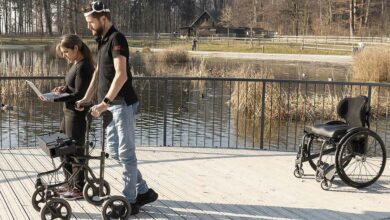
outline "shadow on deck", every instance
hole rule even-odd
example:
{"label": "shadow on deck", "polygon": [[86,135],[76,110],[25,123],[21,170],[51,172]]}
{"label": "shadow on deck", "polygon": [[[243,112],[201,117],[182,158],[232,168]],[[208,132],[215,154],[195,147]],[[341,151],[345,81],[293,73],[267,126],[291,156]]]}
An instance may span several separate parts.
{"label": "shadow on deck", "polygon": [[[386,168],[381,178],[373,185],[367,188],[358,190],[347,186],[336,178],[333,188],[329,191],[323,191],[320,186],[315,180],[314,173],[308,165],[304,166],[306,177],[297,180],[293,175],[295,153],[230,149],[190,148],[156,147],[139,147],[137,152],[139,163],[139,168],[148,184],[159,193],[159,200],[142,208],[141,212],[132,218],[140,219],[302,219],[390,219],[389,202],[390,196],[390,169]],[[40,150],[35,148],[0,151],[0,210],[0,219],[39,219],[39,213],[34,210],[31,204],[31,197],[34,191],[34,184],[37,173],[49,170],[53,168],[52,160]],[[72,219],[101,219],[101,207],[94,206],[83,200],[69,202],[72,208]],[[114,161],[109,159],[106,165],[105,179],[110,183],[112,195],[120,194],[121,186],[121,166]],[[98,164],[94,161],[91,166],[98,172]],[[59,164],[58,160],[54,160],[55,164]]]}

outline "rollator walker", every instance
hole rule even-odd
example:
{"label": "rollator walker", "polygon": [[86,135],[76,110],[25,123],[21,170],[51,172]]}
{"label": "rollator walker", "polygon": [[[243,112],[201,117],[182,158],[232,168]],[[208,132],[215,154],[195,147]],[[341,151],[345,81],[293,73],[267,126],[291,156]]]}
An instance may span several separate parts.
{"label": "rollator walker", "polygon": [[[90,111],[86,116],[86,140],[84,146],[84,156],[73,156],[78,151],[73,141],[61,133],[55,133],[39,137],[40,147],[52,158],[64,155],[64,159],[59,166],[52,170],[38,174],[35,185],[35,191],[32,197],[32,205],[36,211],[40,211],[41,220],[52,219],[70,219],[72,212],[70,204],[65,199],[61,198],[58,190],[60,186],[70,185],[72,181],[79,172],[83,172],[86,179],[85,185],[83,189],[83,195],[85,200],[94,205],[99,206],[103,204],[102,209],[102,219],[125,219],[129,218],[131,211],[131,206],[124,196],[110,196],[110,186],[104,178],[105,159],[109,156],[105,151],[104,141],[105,139],[105,129],[112,120],[112,113],[107,111],[102,114],[103,118],[102,145],[100,156],[91,156],[89,148],[94,146],[94,143],[89,141],[89,133],[92,117]],[[67,178],[63,181],[58,181],[58,176],[67,161],[80,166]],[[97,177],[89,165],[89,160],[100,160],[100,165],[99,176]]]}
{"label": "rollator walker", "polygon": [[308,162],[314,171],[316,180],[321,183],[321,188],[325,190],[329,190],[336,175],[337,174],[342,181],[348,185],[355,188],[361,188],[369,186],[377,181],[382,174],[386,163],[386,151],[384,143],[377,133],[370,129],[370,112],[369,99],[365,96],[343,98],[338,104],[337,109],[337,114],[342,120],[330,121],[323,124],[317,124],[313,126],[305,126],[302,142],[297,153],[295,164],[294,177],[301,178],[304,174],[303,163]]}

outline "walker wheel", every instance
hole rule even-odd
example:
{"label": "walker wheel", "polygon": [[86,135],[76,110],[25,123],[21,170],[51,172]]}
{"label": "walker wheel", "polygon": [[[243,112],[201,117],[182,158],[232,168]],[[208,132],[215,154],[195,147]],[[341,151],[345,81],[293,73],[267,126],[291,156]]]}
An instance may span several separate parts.
{"label": "walker wheel", "polygon": [[104,203],[102,210],[102,216],[104,220],[113,219],[128,219],[130,215],[131,211],[131,207],[129,203],[125,197],[121,196],[111,196],[111,198]]}
{"label": "walker wheel", "polygon": [[[84,187],[83,190],[83,195],[85,200],[94,205],[99,205],[103,204],[104,200],[99,197],[99,180],[93,184],[93,186],[89,183],[87,182]],[[110,195],[110,187],[107,181],[104,180],[103,187],[103,196]]]}
{"label": "walker wheel", "polygon": [[300,169],[296,168],[294,171],[294,176],[297,178],[302,178],[304,176],[304,172],[302,168]]}
{"label": "walker wheel", "polygon": [[32,196],[32,205],[35,210],[39,212],[40,211],[42,206],[46,203],[45,193],[44,188],[39,188],[37,189],[36,189]]}
{"label": "walker wheel", "polygon": [[40,211],[41,219],[44,220],[49,219],[47,220],[58,219],[69,220],[71,216],[72,213],[71,208],[69,204],[66,200],[59,198],[53,198],[46,203]]}
{"label": "walker wheel", "polygon": [[321,182],[321,188],[324,190],[329,190],[331,188],[332,184],[332,182],[326,179],[323,179]]}

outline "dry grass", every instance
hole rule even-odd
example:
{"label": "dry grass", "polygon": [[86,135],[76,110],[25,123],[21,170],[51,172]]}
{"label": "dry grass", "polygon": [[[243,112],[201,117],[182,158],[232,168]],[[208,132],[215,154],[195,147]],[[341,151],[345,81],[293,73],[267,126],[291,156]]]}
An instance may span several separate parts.
{"label": "dry grass", "polygon": [[[313,121],[320,119],[333,119],[337,118],[336,107],[339,100],[350,94],[356,94],[363,91],[352,91],[347,89],[343,89],[329,85],[324,87],[322,91],[315,93],[308,93],[304,83],[298,84],[293,84],[290,88],[286,84],[272,83],[266,83],[265,85],[261,82],[235,82],[229,103],[233,111],[241,117],[246,118],[242,121],[251,120],[254,124],[252,126],[259,129],[262,115],[262,94],[263,86],[266,86],[265,91],[265,106],[264,113],[265,121],[271,122],[273,120]],[[249,65],[241,68],[237,75],[246,78],[264,78],[269,79],[273,76],[265,71],[258,71]],[[265,134],[270,137],[272,134]]]}
{"label": "dry grass", "polygon": [[144,53],[151,53],[152,52],[150,48],[149,47],[146,47],[142,48],[141,52]]}
{"label": "dry grass", "polygon": [[371,82],[390,82],[390,48],[367,48],[353,56],[354,61],[353,66],[353,72],[352,77],[354,81]]}
{"label": "dry grass", "polygon": [[[49,76],[53,76],[53,73],[58,73],[64,77],[65,73],[60,73],[57,65],[53,61],[48,65],[43,65],[43,61],[41,59],[37,59],[34,66],[29,66],[4,66],[0,68],[0,76],[10,76],[14,77],[17,76],[26,77]],[[2,97],[6,97],[14,95],[24,95],[25,88],[26,84],[25,84],[24,80],[6,80],[2,81],[1,85],[0,93]],[[48,84],[43,80],[37,80],[35,84],[36,84],[38,88],[42,91],[46,91],[52,89],[43,86]],[[51,86],[53,85],[48,85]]]}
{"label": "dry grass", "polygon": [[165,50],[161,52],[151,53],[147,53],[146,56],[146,60],[150,62],[162,62],[171,64],[180,63],[185,63],[189,61],[189,56],[187,51],[186,50],[176,49],[171,49],[169,50]]}

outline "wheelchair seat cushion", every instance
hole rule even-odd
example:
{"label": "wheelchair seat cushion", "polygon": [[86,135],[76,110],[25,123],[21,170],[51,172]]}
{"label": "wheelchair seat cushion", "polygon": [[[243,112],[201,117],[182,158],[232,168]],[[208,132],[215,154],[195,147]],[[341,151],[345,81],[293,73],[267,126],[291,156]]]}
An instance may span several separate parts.
{"label": "wheelchair seat cushion", "polygon": [[314,134],[320,136],[337,139],[341,139],[347,132],[351,127],[346,124],[316,124],[318,125],[310,126],[305,126],[305,131],[308,133]]}

